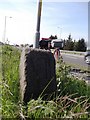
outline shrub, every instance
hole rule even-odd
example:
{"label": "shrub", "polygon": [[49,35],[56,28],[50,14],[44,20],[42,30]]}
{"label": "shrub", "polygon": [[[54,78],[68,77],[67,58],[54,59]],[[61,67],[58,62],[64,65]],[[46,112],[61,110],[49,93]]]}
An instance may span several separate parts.
{"label": "shrub", "polygon": [[71,70],[70,66],[66,66],[65,63],[64,63],[60,61],[59,61],[56,73],[57,79],[57,83],[59,94],[64,95],[68,95],[77,93],[78,94],[74,96],[78,97],[81,96],[86,96],[90,97],[90,86],[88,85],[87,84],[84,80],[79,80],[79,79],[69,75],[70,73],[70,68]]}

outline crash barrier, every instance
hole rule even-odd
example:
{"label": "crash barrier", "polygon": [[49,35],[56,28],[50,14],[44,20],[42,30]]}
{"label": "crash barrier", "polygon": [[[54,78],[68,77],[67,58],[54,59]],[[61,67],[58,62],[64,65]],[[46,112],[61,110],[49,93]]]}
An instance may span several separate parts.
{"label": "crash barrier", "polygon": [[23,49],[21,56],[20,63],[20,88],[21,98],[22,102],[26,103],[30,101],[30,99],[36,99],[40,96],[44,97],[43,98],[43,99],[47,99],[48,97],[49,96],[56,92],[57,86],[56,87],[56,82],[55,65],[55,60],[53,54],[49,51],[37,49],[24,48],[26,49]]}

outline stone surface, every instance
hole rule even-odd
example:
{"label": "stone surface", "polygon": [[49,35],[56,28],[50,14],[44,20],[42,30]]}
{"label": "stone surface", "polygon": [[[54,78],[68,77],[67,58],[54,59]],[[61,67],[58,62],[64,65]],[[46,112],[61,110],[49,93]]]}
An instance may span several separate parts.
{"label": "stone surface", "polygon": [[56,86],[56,82],[55,65],[55,60],[53,54],[49,51],[37,49],[31,49],[31,51],[28,47],[27,49],[23,49],[21,56],[20,65],[20,89],[22,101],[26,103],[29,102],[30,99],[36,99],[42,94],[43,99],[47,99],[47,97],[51,95],[51,94],[56,92],[57,88]]}

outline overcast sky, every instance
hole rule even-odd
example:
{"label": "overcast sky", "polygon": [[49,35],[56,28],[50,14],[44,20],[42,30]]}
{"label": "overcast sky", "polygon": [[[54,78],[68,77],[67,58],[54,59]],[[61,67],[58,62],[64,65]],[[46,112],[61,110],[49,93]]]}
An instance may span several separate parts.
{"label": "overcast sky", "polygon": [[[62,2],[58,0],[52,1],[54,0],[48,0],[50,2],[47,2],[47,0],[43,0],[44,1],[42,7],[41,27],[41,38],[44,37],[50,37],[50,35],[57,35],[58,37],[59,38],[66,39],[70,33],[72,36],[73,41],[74,39],[77,40],[83,38],[87,41],[88,39],[88,0],[87,2],[83,1],[77,2]],[[38,0],[0,0],[0,41],[3,41],[4,35],[5,17],[6,16],[6,38],[7,40],[7,37],[11,44],[32,44],[34,41],[36,29],[37,19]],[[11,16],[12,18],[9,17]]]}

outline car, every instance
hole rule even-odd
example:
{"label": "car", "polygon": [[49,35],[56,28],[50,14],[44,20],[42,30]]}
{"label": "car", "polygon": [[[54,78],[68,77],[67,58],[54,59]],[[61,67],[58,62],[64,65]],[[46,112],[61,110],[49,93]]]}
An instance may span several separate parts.
{"label": "car", "polygon": [[52,48],[56,49],[54,48],[61,48],[59,49],[63,48],[63,41],[58,39],[53,39],[51,42],[51,43]]}
{"label": "car", "polygon": [[84,55],[84,59],[86,63],[86,64],[90,65],[90,50],[87,50],[85,56]]}
{"label": "car", "polygon": [[88,56],[85,61],[86,61],[87,64],[90,64],[90,56]]}

